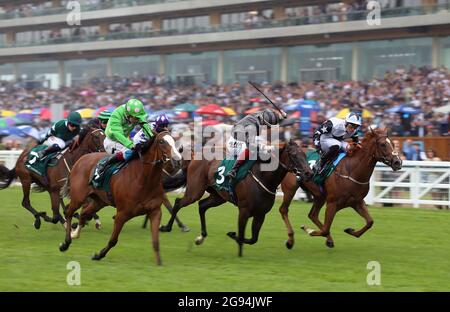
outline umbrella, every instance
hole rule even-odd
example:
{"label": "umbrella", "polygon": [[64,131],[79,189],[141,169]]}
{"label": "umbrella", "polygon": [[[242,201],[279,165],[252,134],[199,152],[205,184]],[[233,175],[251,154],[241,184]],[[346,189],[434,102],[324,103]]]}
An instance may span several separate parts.
{"label": "umbrella", "polygon": [[180,112],[176,112],[176,114],[174,118],[177,119],[184,119],[189,118],[189,113],[186,111],[178,111]]}
{"label": "umbrella", "polygon": [[301,99],[294,102],[294,103],[284,107],[285,110],[288,111],[296,111],[306,109],[311,109],[317,111],[321,110],[320,109],[320,107],[318,106],[316,101],[312,100],[305,100]]}
{"label": "umbrella", "polygon": [[229,116],[236,116],[237,113],[231,108],[227,107],[223,107],[223,109],[227,114]]}
{"label": "umbrella", "polygon": [[32,111],[33,110],[27,109],[22,109],[24,110],[20,110],[19,113],[20,114],[22,113],[26,114],[30,113],[31,115]]}
{"label": "umbrella", "polygon": [[406,104],[403,104],[396,106],[389,109],[385,110],[386,113],[396,113],[413,114],[417,114],[421,113],[421,110],[408,106]]}
{"label": "umbrella", "polygon": [[438,113],[442,113],[447,114],[445,113],[450,113],[450,104],[447,104],[447,105],[439,107],[433,109],[433,111]]}
{"label": "umbrella", "polygon": [[3,117],[5,118],[0,118],[0,127],[8,127],[13,126],[17,123],[17,119],[16,119],[12,117]]}
{"label": "umbrella", "polygon": [[212,119],[207,119],[209,120],[204,120],[201,122],[201,126],[211,126],[216,125],[221,123],[222,122]]}
{"label": "umbrella", "polygon": [[198,106],[194,104],[190,103],[184,103],[176,106],[174,110],[178,111],[191,112],[195,112],[198,108]]}
{"label": "umbrella", "polygon": [[101,112],[106,110],[107,111],[111,112],[112,113],[116,107],[115,107],[111,105],[105,105],[107,106],[102,106],[96,109],[93,115],[97,117],[98,116],[99,116]]}
{"label": "umbrella", "polygon": [[[335,116],[338,118],[345,118],[348,113],[350,113],[350,109],[349,108],[345,108],[338,112],[339,113]],[[373,114],[368,110],[367,109],[363,109],[362,114],[362,118],[373,118]]]}
{"label": "umbrella", "polygon": [[40,135],[38,130],[35,128],[31,126],[25,125],[27,126],[18,126],[17,129],[18,129],[22,132],[24,136],[29,136],[34,138],[37,140],[41,139],[40,138]]}
{"label": "umbrella", "polygon": [[3,117],[12,117],[16,115],[17,114],[13,111],[9,110],[2,110],[0,116]]}
{"label": "umbrella", "polygon": [[208,105],[201,107],[195,111],[197,114],[216,115],[222,116],[226,116],[228,115],[222,107],[216,104],[208,104]]}
{"label": "umbrella", "polygon": [[52,115],[50,109],[46,108],[41,108],[39,114],[39,118],[42,120],[51,120]]}
{"label": "umbrella", "polygon": [[95,110],[90,108],[83,108],[85,109],[81,109],[77,110],[78,114],[79,112],[81,116],[83,118],[92,118],[95,112]]}

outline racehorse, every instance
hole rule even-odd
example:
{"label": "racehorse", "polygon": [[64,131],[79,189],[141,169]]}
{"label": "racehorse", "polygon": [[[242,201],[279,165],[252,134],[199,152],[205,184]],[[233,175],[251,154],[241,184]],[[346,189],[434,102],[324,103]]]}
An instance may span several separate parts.
{"label": "racehorse", "polygon": [[[40,217],[49,222],[56,224],[58,222],[65,223],[59,211],[59,204],[65,210],[65,205],[62,197],[60,197],[60,190],[63,186],[72,167],[79,158],[85,154],[93,152],[104,151],[103,142],[105,135],[101,129],[90,129],[76,148],[72,150],[71,147],[63,151],[55,166],[47,168],[47,177],[45,178],[29,170],[25,165],[31,148],[25,149],[18,158],[15,168],[9,170],[0,164],[0,189],[8,188],[14,178],[19,177],[22,185],[23,195],[22,206],[33,214],[35,218],[34,227],[39,230],[41,223]],[[30,191],[32,182],[37,184],[37,191],[45,191],[49,192],[51,201],[51,206],[53,214],[52,218],[48,217],[45,212],[38,212],[31,206],[30,197]]]}
{"label": "racehorse", "polygon": [[[79,237],[81,229],[89,216],[108,205],[116,207],[116,214],[114,220],[114,228],[107,246],[93,256],[92,260],[101,260],[111,248],[117,244],[118,237],[124,224],[132,218],[138,215],[148,215],[151,221],[152,244],[156,257],[156,264],[161,265],[159,246],[159,228],[161,217],[161,206],[163,199],[164,191],[162,187],[161,179],[163,164],[171,158],[178,160],[182,158],[175,146],[175,141],[166,130],[158,134],[151,140],[147,141],[139,152],[139,159],[132,160],[116,174],[111,177],[110,184],[111,197],[103,190],[93,188],[89,182],[93,172],[99,160],[107,155],[104,153],[94,153],[83,156],[75,165],[63,190],[64,195],[70,193],[70,202],[66,211],[66,217],[67,223],[65,241],[60,244],[60,251],[66,251],[69,247],[73,238]],[[71,223],[74,212],[83,205],[77,229],[71,234]]]}
{"label": "racehorse", "polygon": [[[242,256],[243,244],[255,244],[258,239],[259,232],[264,221],[266,213],[270,211],[274,202],[277,188],[288,171],[299,173],[306,180],[311,178],[312,172],[306,161],[306,157],[293,140],[280,148],[277,168],[273,171],[261,171],[261,162],[257,161],[246,177],[236,185],[235,191],[237,199],[236,203],[239,209],[238,233],[230,231],[227,235],[239,244],[239,256]],[[207,190],[210,194],[208,197],[199,201],[199,209],[201,224],[201,235],[196,240],[197,245],[201,244],[207,236],[205,214],[207,209],[223,204],[227,201],[234,202],[227,191],[217,191],[213,186],[215,182],[214,175],[220,164],[221,160],[192,160],[188,166],[186,191],[182,199],[177,198],[174,205],[172,216],[167,225],[161,227],[161,231],[171,231],[174,219],[180,209],[199,200]],[[252,226],[252,238],[248,239],[244,237],[246,225],[250,217],[253,217]]]}
{"label": "racehorse", "polygon": [[[358,238],[372,227],[374,221],[370,215],[364,200],[369,190],[369,181],[377,162],[380,161],[389,166],[395,171],[401,170],[402,162],[387,134],[387,130],[370,128],[361,143],[362,147],[354,152],[353,156],[343,158],[334,171],[324,182],[323,189],[311,181],[302,181],[303,186],[314,194],[314,201],[308,216],[320,230],[313,230],[304,225],[300,227],[311,236],[327,236],[326,246],[334,248],[334,242],[330,234],[330,229],[336,213],[343,208],[351,207],[366,221],[366,225],[357,231],[351,228],[344,229],[346,233]],[[288,207],[299,186],[293,175],[287,175],[281,184],[284,195],[282,204],[279,209],[288,230],[288,240],[286,244],[287,248],[292,248],[294,244],[294,233],[288,217]],[[318,217],[323,204],[326,203],[325,224],[321,223]]]}

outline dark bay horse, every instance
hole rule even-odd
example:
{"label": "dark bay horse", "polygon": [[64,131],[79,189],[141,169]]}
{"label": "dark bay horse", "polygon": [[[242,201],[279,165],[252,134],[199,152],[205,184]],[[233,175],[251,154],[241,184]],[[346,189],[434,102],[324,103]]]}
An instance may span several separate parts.
{"label": "dark bay horse", "polygon": [[[47,180],[26,168],[25,163],[31,148],[25,149],[18,158],[15,168],[9,170],[0,164],[0,189],[8,188],[14,178],[19,177],[23,191],[23,195],[22,206],[33,214],[35,218],[34,227],[39,230],[41,223],[40,217],[49,222],[56,224],[58,222],[65,223],[59,211],[59,204],[65,210],[63,199],[60,195],[60,191],[64,184],[70,172],[72,167],[79,158],[87,153],[103,151],[103,141],[105,137],[104,132],[100,129],[90,129],[89,131],[76,148],[72,150],[69,148],[64,151],[54,167],[47,167]],[[48,217],[45,212],[39,212],[32,207],[30,200],[31,183],[36,183],[38,186],[38,191],[45,191],[49,192],[51,201],[51,206],[53,214],[52,218]]]}
{"label": "dark bay horse", "polygon": [[[331,248],[334,247],[334,242],[330,234],[330,230],[332,223],[337,211],[347,207],[352,207],[359,215],[365,219],[366,225],[361,229],[357,231],[351,228],[345,229],[345,232],[355,237],[359,237],[367,231],[373,224],[373,220],[370,215],[364,200],[369,190],[369,181],[377,162],[380,161],[389,166],[395,171],[401,170],[402,162],[391,141],[388,137],[386,129],[382,130],[369,128],[369,130],[362,141],[362,148],[358,150],[350,157],[346,157],[340,162],[335,170],[330,177],[328,177],[324,183],[324,193],[316,184],[311,181],[304,181],[303,186],[313,193],[314,198],[313,205],[308,216],[319,229],[318,231],[311,229],[304,225],[301,228],[311,236],[327,236],[326,245]],[[294,232],[290,223],[288,215],[288,208],[293,197],[299,187],[293,175],[287,175],[281,184],[282,190],[284,194],[283,202],[279,209],[288,230],[288,240],[286,243],[287,248],[292,248],[294,244]],[[321,208],[326,203],[325,222],[323,225],[318,218]]]}
{"label": "dark bay horse", "polygon": [[[237,205],[239,209],[238,226],[238,233],[230,231],[227,235],[238,243],[239,247],[239,256],[242,256],[243,244],[255,244],[258,239],[259,232],[264,221],[266,213],[272,208],[275,198],[277,188],[288,171],[293,171],[297,172],[306,180],[311,178],[312,172],[307,163],[305,154],[298,147],[293,140],[279,149],[279,156],[277,168],[273,171],[261,171],[261,164],[258,160],[245,178],[237,184],[235,190],[237,198]],[[217,192],[213,187],[215,182],[214,175],[218,168],[221,162],[220,160],[192,160],[188,166],[186,191],[182,199],[177,198],[174,205],[173,214],[171,218],[166,226],[161,227],[161,231],[170,231],[172,227],[175,216],[181,208],[191,204],[199,200],[199,210],[202,230],[200,235],[196,240],[196,244],[201,244],[207,235],[206,227],[205,214],[207,209],[218,206],[228,201],[233,202],[228,192],[224,191]],[[244,237],[247,220],[253,216],[252,227],[252,238],[248,239]],[[209,197],[200,200],[206,190],[210,193]]]}
{"label": "dark bay horse", "polygon": [[[145,144],[139,158],[131,160],[126,167],[122,168],[117,174],[113,175],[110,182],[111,198],[103,190],[95,189],[89,184],[90,178],[99,160],[107,155],[104,153],[94,153],[83,156],[75,165],[72,171],[63,191],[66,194],[70,192],[70,202],[66,211],[66,217],[67,223],[65,241],[60,244],[60,251],[66,251],[69,247],[73,238],[79,237],[82,228],[85,224],[87,218],[105,206],[116,206],[116,214],[114,220],[114,228],[107,246],[93,256],[92,260],[101,260],[111,248],[117,244],[118,238],[124,224],[133,217],[145,214],[149,216],[151,223],[152,242],[157,264],[161,264],[159,249],[159,228],[161,217],[161,206],[164,194],[161,179],[163,164],[171,158],[178,160],[182,158],[175,146],[175,142],[168,132],[164,131]],[[77,228],[71,234],[71,223],[74,212],[83,205]]]}

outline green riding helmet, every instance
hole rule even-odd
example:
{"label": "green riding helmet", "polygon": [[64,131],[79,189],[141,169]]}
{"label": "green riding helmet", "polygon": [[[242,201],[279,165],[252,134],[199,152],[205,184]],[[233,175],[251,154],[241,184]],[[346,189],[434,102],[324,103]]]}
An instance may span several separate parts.
{"label": "green riding helmet", "polygon": [[135,99],[130,99],[126,104],[126,112],[131,116],[139,119],[142,121],[146,121],[146,118],[147,114],[145,111],[143,103],[139,100]]}
{"label": "green riding helmet", "polygon": [[111,112],[110,112],[106,110],[103,111],[99,114],[98,119],[102,121],[108,121],[111,115]]}
{"label": "green riding helmet", "polygon": [[73,111],[68,116],[67,121],[72,124],[78,126],[80,126],[82,122],[82,118],[79,112]]}

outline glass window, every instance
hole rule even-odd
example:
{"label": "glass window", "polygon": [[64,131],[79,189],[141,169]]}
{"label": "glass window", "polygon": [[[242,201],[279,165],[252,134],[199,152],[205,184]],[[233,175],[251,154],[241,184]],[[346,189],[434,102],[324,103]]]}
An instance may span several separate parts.
{"label": "glass window", "polygon": [[363,42],[359,42],[359,62],[358,67],[359,79],[371,79],[375,77],[383,77],[386,71],[391,71],[401,67],[407,67],[414,66],[418,67],[425,66],[431,66],[431,58],[432,38],[414,38],[412,39],[404,39],[386,40]]}
{"label": "glass window", "polygon": [[217,68],[219,53],[217,52],[202,52],[200,53],[189,53],[173,54],[167,55],[166,61],[167,63],[167,70],[166,75],[175,83],[183,85],[190,85],[206,83],[208,84],[217,83]]}
{"label": "glass window", "polygon": [[121,57],[117,57],[112,59],[113,75],[123,77],[144,76],[153,75],[157,75],[159,72],[160,56],[154,55],[149,56],[141,56]]}
{"label": "glass window", "polygon": [[238,81],[242,83],[247,83],[248,80],[254,81],[260,83],[264,81],[275,81],[280,80],[281,54],[281,48],[265,48],[263,49],[234,50],[232,51],[224,51],[224,82],[228,84]]}
{"label": "glass window", "polygon": [[17,73],[19,78],[20,78],[28,84],[34,87],[42,87],[54,89],[58,89],[60,85],[59,73],[58,68],[58,61],[48,61],[46,62],[29,62],[17,63]]}
{"label": "glass window", "polygon": [[11,81],[15,80],[13,66],[12,64],[1,64],[0,67],[0,81]]}
{"label": "glass window", "polygon": [[308,81],[323,80],[327,81],[334,80],[351,80],[352,52],[352,47],[350,43],[345,44],[315,45],[299,46],[288,48],[288,82]]}
{"label": "glass window", "polygon": [[450,35],[449,37],[443,38],[441,40],[441,50],[439,54],[440,54],[440,64],[438,65],[442,65],[446,67],[446,68],[450,68]]}
{"label": "glass window", "polygon": [[76,60],[69,60],[65,62],[64,67],[65,65],[66,82],[67,86],[74,86],[85,83],[89,82],[89,79],[96,77],[105,77],[107,73],[107,58],[97,58],[99,59],[88,60],[84,59]]}

